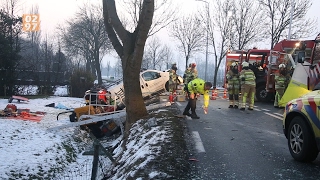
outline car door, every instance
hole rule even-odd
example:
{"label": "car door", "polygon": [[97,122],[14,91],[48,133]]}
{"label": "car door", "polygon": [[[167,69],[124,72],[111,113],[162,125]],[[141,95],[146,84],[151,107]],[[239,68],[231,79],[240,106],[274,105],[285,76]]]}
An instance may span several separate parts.
{"label": "car door", "polygon": [[149,96],[157,92],[162,89],[163,85],[163,84],[160,83],[162,82],[158,82],[160,77],[159,73],[155,71],[146,71],[141,73],[140,81],[141,89],[143,96],[144,97]]}

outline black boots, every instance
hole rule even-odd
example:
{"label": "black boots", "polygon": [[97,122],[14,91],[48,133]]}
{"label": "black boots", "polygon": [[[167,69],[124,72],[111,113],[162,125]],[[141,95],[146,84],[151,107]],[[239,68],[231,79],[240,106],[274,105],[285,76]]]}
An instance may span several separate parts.
{"label": "black boots", "polygon": [[183,115],[191,116],[191,114],[189,113],[190,112],[185,110],[183,113]]}
{"label": "black boots", "polygon": [[191,113],[191,118],[194,119],[198,119],[201,117],[198,117],[195,111],[196,107],[196,99],[190,99],[189,101],[192,114]]}
{"label": "black boots", "polygon": [[[198,117],[195,111],[196,107],[196,99],[189,99],[188,103],[183,113],[183,115],[185,115],[189,116],[193,119],[198,119],[201,117]],[[190,108],[192,113],[190,114],[189,112]]]}
{"label": "black boots", "polygon": [[192,113],[191,116],[192,119],[200,119],[200,118],[199,115],[198,117],[196,113]]}
{"label": "black boots", "polygon": [[190,112],[189,114],[190,106],[190,100],[189,100],[187,105],[183,113],[183,115],[191,116]]}

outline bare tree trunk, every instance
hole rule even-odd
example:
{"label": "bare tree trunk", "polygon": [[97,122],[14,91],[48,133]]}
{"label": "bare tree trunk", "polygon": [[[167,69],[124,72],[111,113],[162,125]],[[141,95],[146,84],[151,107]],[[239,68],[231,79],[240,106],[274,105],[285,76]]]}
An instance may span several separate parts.
{"label": "bare tree trunk", "polygon": [[154,10],[154,0],[144,0],[138,23],[134,32],[132,34],[125,29],[120,21],[116,11],[115,0],[103,0],[103,7],[104,21],[109,38],[111,41],[114,48],[122,61],[123,75],[123,80],[125,92],[125,97],[126,113],[127,111],[125,130],[123,147],[125,148],[126,142],[129,132],[131,125],[144,116],[148,114],[142,96],[139,77],[145,43],[147,38],[150,27],[151,27]]}
{"label": "bare tree trunk", "polygon": [[[95,65],[96,75],[98,79],[98,83],[101,84],[102,84],[101,70],[100,63],[99,48],[96,47],[95,49],[94,58]],[[98,44],[97,42],[96,45]]]}

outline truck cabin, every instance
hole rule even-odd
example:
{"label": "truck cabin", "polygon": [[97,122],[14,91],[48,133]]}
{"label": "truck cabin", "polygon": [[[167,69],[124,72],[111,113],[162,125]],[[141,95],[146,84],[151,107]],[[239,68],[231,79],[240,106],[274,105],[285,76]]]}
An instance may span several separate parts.
{"label": "truck cabin", "polygon": [[320,85],[318,85],[320,82],[320,73],[319,75],[320,69],[320,35],[319,33],[315,40],[308,40],[307,43],[312,44],[313,44],[313,46],[311,52],[312,53],[300,51],[297,55],[296,60],[297,58],[297,63],[300,63],[304,65],[304,66],[309,65],[308,80],[308,85],[307,85],[309,90],[314,90],[314,89],[317,84],[318,89],[320,86]]}
{"label": "truck cabin", "polygon": [[287,40],[285,39],[276,44],[273,49],[275,51],[277,51],[285,53],[291,56],[294,61],[295,64],[303,62],[304,60],[300,59],[304,57],[307,59],[310,59],[314,45],[314,41],[312,40],[302,40],[304,41],[298,40]]}
{"label": "truck cabin", "polygon": [[254,72],[256,76],[265,76],[266,69],[268,64],[268,60],[267,60],[269,56],[270,52],[270,50],[264,49],[259,49],[253,48],[255,49],[248,50],[247,54],[246,55],[246,61],[249,62],[250,66],[250,69]]}

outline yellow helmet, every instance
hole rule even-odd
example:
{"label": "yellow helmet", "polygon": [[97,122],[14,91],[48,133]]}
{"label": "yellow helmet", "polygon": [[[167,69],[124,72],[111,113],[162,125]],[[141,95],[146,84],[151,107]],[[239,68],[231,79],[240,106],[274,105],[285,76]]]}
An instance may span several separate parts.
{"label": "yellow helmet", "polygon": [[237,66],[237,63],[235,62],[234,61],[231,65],[232,67]]}
{"label": "yellow helmet", "polygon": [[245,61],[243,62],[242,63],[242,67],[249,67],[249,63]]}

